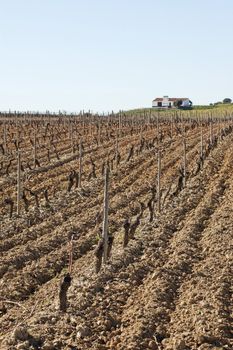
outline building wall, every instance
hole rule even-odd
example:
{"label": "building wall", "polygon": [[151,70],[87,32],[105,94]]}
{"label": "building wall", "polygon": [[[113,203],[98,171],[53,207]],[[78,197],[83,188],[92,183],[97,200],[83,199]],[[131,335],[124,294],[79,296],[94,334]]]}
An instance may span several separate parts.
{"label": "building wall", "polygon": [[[165,107],[169,107],[170,102],[171,103],[171,107],[173,107],[174,103],[173,101],[169,101],[168,98],[164,98],[162,102],[162,107],[167,108]],[[158,107],[158,102],[156,101],[152,101],[152,107]]]}
{"label": "building wall", "polygon": [[[162,103],[162,107],[166,108],[169,107],[169,103],[171,103],[171,107],[174,107],[174,101],[169,101],[169,99],[165,97],[164,99],[163,97]],[[184,107],[188,107],[189,105],[189,99],[185,100],[183,100],[182,106]],[[152,101],[152,107],[158,107],[158,102],[156,101]]]}
{"label": "building wall", "polygon": [[169,98],[167,97],[163,97],[162,106],[164,107],[168,107],[169,105]]}

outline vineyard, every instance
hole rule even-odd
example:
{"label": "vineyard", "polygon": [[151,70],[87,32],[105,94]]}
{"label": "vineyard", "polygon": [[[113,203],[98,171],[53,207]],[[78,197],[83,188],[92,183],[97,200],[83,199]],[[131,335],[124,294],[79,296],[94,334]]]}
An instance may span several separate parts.
{"label": "vineyard", "polygon": [[183,111],[128,113],[101,115],[82,113],[78,115],[26,114],[0,114],[0,250],[1,254],[0,277],[0,349],[85,350],[134,350],[149,349],[182,350],[233,349],[233,112],[219,109],[208,111]]}

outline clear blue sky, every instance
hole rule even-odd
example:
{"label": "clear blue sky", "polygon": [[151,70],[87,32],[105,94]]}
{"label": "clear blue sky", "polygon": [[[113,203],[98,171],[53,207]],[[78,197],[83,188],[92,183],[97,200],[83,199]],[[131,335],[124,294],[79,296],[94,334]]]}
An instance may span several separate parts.
{"label": "clear blue sky", "polygon": [[77,111],[82,110],[105,111],[143,107],[150,107],[152,99],[157,96],[188,97],[196,104],[209,103],[228,97],[233,98],[233,0],[0,0],[0,110],[24,110]]}

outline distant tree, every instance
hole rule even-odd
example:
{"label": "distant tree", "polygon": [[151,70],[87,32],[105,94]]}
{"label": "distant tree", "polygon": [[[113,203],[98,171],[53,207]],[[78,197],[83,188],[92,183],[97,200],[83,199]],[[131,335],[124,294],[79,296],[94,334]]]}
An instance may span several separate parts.
{"label": "distant tree", "polygon": [[182,100],[177,100],[174,102],[174,106],[180,108],[182,104]]}
{"label": "distant tree", "polygon": [[178,100],[174,102],[174,106],[180,109],[191,109],[193,104],[191,100],[189,100],[189,105],[186,105],[186,103],[183,107],[183,102],[182,100]]}
{"label": "distant tree", "polygon": [[228,104],[232,103],[232,99],[228,98],[224,98],[223,102],[224,104]]}

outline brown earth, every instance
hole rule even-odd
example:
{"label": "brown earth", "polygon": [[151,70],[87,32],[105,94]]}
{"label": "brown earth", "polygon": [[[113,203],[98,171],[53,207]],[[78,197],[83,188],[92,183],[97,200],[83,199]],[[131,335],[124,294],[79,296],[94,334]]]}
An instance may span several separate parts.
{"label": "brown earth", "polygon": [[[0,349],[36,349],[49,350],[70,349],[117,350],[164,349],[168,350],[209,349],[233,349],[233,300],[232,296],[233,286],[233,171],[232,133],[218,139],[217,145],[212,148],[201,171],[196,171],[200,142],[200,128],[188,129],[186,134],[187,146],[188,179],[186,187],[176,195],[172,192],[176,186],[182,154],[182,143],[180,137],[173,138],[165,137],[161,146],[162,154],[162,184],[163,196],[170,187],[169,195],[164,200],[162,211],[150,224],[148,208],[144,211],[142,220],[135,235],[126,248],[122,248],[124,220],[129,217],[133,223],[139,211],[139,202],[147,203],[150,197],[150,187],[156,181],[157,163],[155,153],[158,149],[158,144],[136,155],[128,163],[124,160],[127,156],[130,142],[138,144],[135,135],[121,143],[122,161],[118,168],[113,170],[111,176],[109,226],[115,238],[110,262],[96,275],[94,250],[96,246],[99,227],[95,222],[96,215],[102,211],[103,193],[103,180],[100,173],[102,159],[107,156],[108,150],[96,149],[97,178],[83,183],[83,190],[74,189],[67,194],[66,185],[67,172],[75,166],[74,160],[58,168],[33,176],[30,182],[33,189],[46,187],[57,190],[51,198],[49,205],[44,204],[37,208],[31,206],[28,212],[9,220],[6,208],[2,206],[0,286],[1,290]],[[66,313],[59,311],[59,287],[68,265],[69,237],[74,234],[74,246],[72,280],[68,293],[69,306]],[[8,183],[2,193],[12,194],[15,187]],[[143,135],[152,141],[154,130],[149,130]],[[88,161],[85,166],[88,174]]]}

